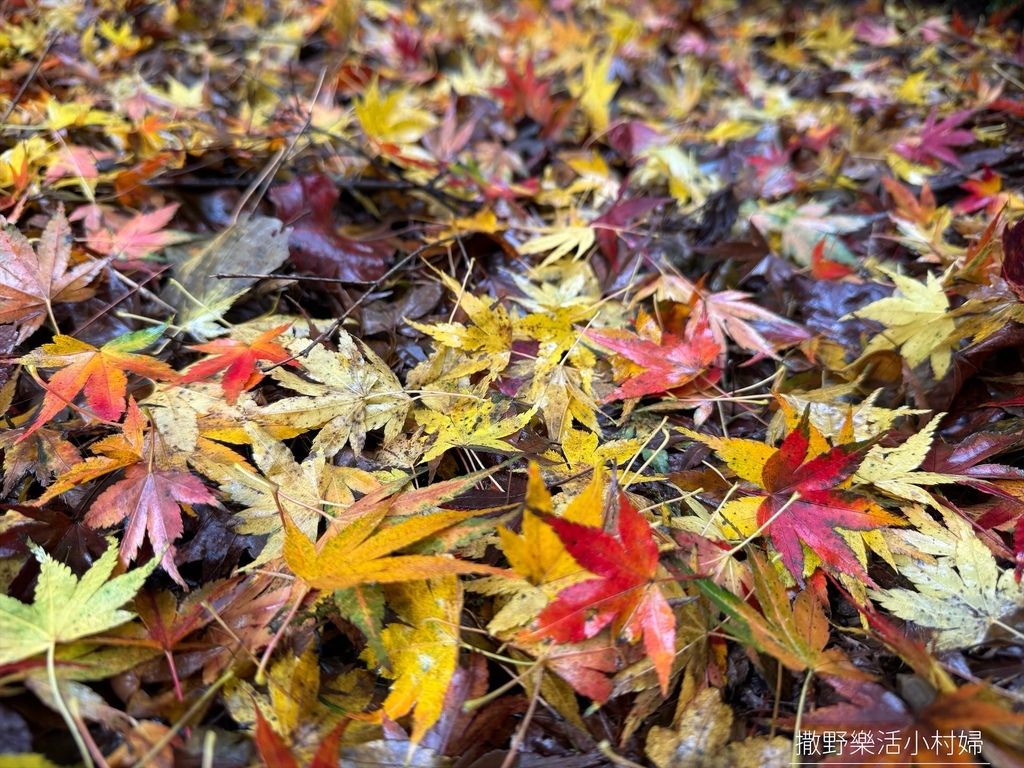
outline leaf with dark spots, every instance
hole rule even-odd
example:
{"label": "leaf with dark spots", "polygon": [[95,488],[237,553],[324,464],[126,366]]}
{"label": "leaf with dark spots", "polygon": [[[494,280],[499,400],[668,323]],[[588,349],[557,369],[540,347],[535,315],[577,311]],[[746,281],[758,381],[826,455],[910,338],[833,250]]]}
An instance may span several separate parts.
{"label": "leaf with dark spots", "polygon": [[324,174],[307,174],[271,190],[269,196],[277,210],[277,216],[293,227],[289,237],[290,260],[297,269],[323,277],[358,283],[372,282],[381,278],[387,271],[387,263],[394,250],[386,244],[356,241],[342,236],[335,230],[333,209],[340,196],[337,185]]}

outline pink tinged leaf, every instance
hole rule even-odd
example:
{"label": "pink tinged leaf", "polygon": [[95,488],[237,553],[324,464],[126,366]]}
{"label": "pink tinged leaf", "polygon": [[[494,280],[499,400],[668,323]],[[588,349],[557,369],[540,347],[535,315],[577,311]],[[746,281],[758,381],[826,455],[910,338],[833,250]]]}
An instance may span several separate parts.
{"label": "pink tinged leaf", "polygon": [[609,332],[591,329],[586,332],[587,337],[599,344],[646,368],[644,372],[629,379],[604,400],[605,402],[662,393],[683,386],[696,379],[708,370],[713,364],[721,350],[710,329],[706,314],[702,314],[690,323],[682,340],[673,334],[664,334],[660,345],[639,336],[621,337]]}
{"label": "pink tinged leaf", "polygon": [[578,642],[594,636],[614,620],[617,609],[616,598],[620,597],[621,590],[609,580],[591,579],[568,587],[559,592],[558,597],[541,612],[539,620],[543,630],[540,634],[561,643]]}
{"label": "pink tinged leaf", "polygon": [[35,250],[25,236],[11,226],[0,228],[0,324],[14,324],[19,326],[18,345],[42,326],[51,304],[80,301],[91,296],[93,292],[87,285],[106,263],[99,260],[85,261],[69,269],[72,238],[69,224],[62,205],[46,226]]}
{"label": "pink tinged leaf", "polygon": [[663,134],[647,124],[639,121],[628,121],[614,126],[607,132],[607,139],[614,150],[625,160],[631,160],[639,153],[663,139]]}
{"label": "pink tinged leaf", "polygon": [[603,673],[614,673],[620,668],[613,647],[599,647],[592,650],[577,644],[567,647],[567,652],[552,654],[547,661],[547,665],[551,668],[580,694],[600,703],[604,703],[613,694],[613,682]]}
{"label": "pink tinged leaf", "polygon": [[124,479],[104,491],[95,501],[86,516],[85,522],[95,528],[111,527],[127,516],[128,522],[120,548],[120,559],[125,565],[136,555],[148,530],[150,542],[156,552],[163,551],[161,565],[178,584],[185,585],[174,563],[175,550],[172,542],[183,533],[180,503],[196,503],[215,504],[216,500],[199,479],[186,472],[167,470],[153,470],[141,465],[133,465],[126,470]]}
{"label": "pink tinged leaf", "polygon": [[911,136],[895,145],[894,150],[900,155],[913,162],[922,162],[931,157],[958,167],[962,165],[958,158],[951,148],[971,144],[976,141],[973,131],[962,129],[957,131],[957,127],[973,114],[975,110],[966,110],[954,113],[936,124],[937,108],[934,107],[916,137]]}
{"label": "pink tinged leaf", "polygon": [[129,220],[115,232],[101,230],[90,243],[93,249],[121,261],[128,261],[141,258],[165,247],[188,239],[187,235],[163,230],[173,218],[179,206],[176,202],[146,214],[139,214]]}

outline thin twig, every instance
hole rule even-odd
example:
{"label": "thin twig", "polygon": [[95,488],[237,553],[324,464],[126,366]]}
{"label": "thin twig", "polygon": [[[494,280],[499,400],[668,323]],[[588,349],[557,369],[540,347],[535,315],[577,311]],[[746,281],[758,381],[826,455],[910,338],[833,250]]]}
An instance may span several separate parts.
{"label": "thin twig", "polygon": [[34,80],[51,48],[54,44],[57,37],[57,33],[53,33],[48,39],[42,51],[30,70],[14,98],[0,117],[0,125],[5,124],[15,109],[30,85]]}

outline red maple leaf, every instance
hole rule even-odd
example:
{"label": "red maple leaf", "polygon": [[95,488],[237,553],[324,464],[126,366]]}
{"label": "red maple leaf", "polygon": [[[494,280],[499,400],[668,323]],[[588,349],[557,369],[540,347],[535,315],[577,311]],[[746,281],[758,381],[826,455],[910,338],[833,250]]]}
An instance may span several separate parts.
{"label": "red maple leaf", "polygon": [[919,129],[919,134],[900,141],[893,147],[894,151],[912,162],[923,162],[931,158],[946,162],[957,167],[961,167],[961,163],[951,147],[973,144],[976,139],[972,131],[956,128],[973,114],[973,110],[964,110],[953,114],[939,122],[936,122],[937,108],[933,108],[925,122]]}
{"label": "red maple leaf", "polygon": [[261,381],[264,374],[256,365],[259,360],[266,360],[278,364],[288,361],[289,365],[298,366],[294,360],[288,360],[291,356],[287,349],[271,341],[290,327],[290,323],[270,329],[259,335],[250,343],[232,339],[218,339],[208,343],[189,347],[194,351],[204,352],[214,356],[195,363],[179,379],[178,384],[204,380],[221,370],[225,370],[221,385],[228,403],[233,405],[241,392],[249,389]]}
{"label": "red maple leaf", "polygon": [[539,615],[537,629],[523,637],[528,641],[550,638],[559,643],[574,643],[593,637],[610,624],[613,637],[623,637],[633,644],[643,637],[645,648],[654,665],[663,693],[667,695],[672,663],[675,653],[675,617],[657,582],[659,563],[658,547],[646,519],[630,502],[624,493],[619,494],[618,538],[595,528],[554,517],[546,518],[546,522],[555,530],[566,549],[579,564],[598,577],[566,587]]}
{"label": "red maple leaf", "polygon": [[120,560],[126,565],[137,553],[147,532],[154,551],[163,552],[161,565],[176,582],[184,586],[184,582],[174,563],[175,549],[172,542],[183,533],[183,525],[179,503],[193,503],[215,504],[216,500],[199,479],[187,472],[159,469],[137,464],[126,469],[124,479],[106,489],[94,502],[85,518],[87,524],[96,528],[110,527],[127,517],[128,522],[120,548]]}
{"label": "red maple leaf", "polygon": [[987,529],[993,529],[1001,527],[1012,530],[1013,550],[1015,565],[1015,580],[1020,583],[1024,574],[1024,502],[1015,498],[1004,500],[991,508],[976,521],[978,526]]}
{"label": "red maple leaf", "polygon": [[721,350],[710,327],[707,314],[701,310],[687,325],[682,338],[667,332],[663,333],[644,315],[638,321],[638,328],[645,336],[609,329],[589,329],[585,335],[597,344],[611,350],[646,370],[641,372],[629,371],[615,378],[624,380],[618,388],[606,398],[605,402],[662,393],[686,385],[702,376],[710,379],[717,378],[710,369]]}
{"label": "red maple leaf", "polygon": [[959,186],[969,194],[954,205],[954,211],[958,213],[973,213],[979,210],[987,208],[990,215],[995,215],[1006,199],[1006,195],[1002,193],[1002,177],[988,167],[984,167],[981,176],[969,178]]}
{"label": "red maple leaf", "polygon": [[803,584],[804,559],[804,543],[824,561],[839,571],[873,584],[850,546],[837,529],[867,531],[890,525],[903,525],[902,521],[886,512],[868,498],[836,488],[855,472],[862,458],[863,442],[837,446],[807,461],[810,442],[809,420],[805,414],[798,427],[788,435],[774,454],[766,460],[762,473],[763,500],[757,511],[758,527],[767,525],[771,540],[786,567],[798,582]]}
{"label": "red maple leaf", "polygon": [[531,118],[543,128],[543,134],[548,138],[559,132],[569,116],[569,101],[553,98],[551,94],[552,80],[537,80],[532,60],[527,60],[522,74],[510,63],[505,65],[507,81],[505,85],[491,88],[489,92],[501,100],[506,118],[517,121],[525,117]]}

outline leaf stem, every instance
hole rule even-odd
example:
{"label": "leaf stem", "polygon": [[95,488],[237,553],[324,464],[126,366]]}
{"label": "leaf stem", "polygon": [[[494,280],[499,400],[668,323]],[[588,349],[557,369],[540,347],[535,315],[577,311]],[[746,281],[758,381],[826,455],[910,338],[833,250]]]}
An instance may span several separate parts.
{"label": "leaf stem", "polygon": [[597,745],[597,749],[611,762],[621,768],[644,768],[644,766],[616,753],[612,749],[609,741],[607,739],[600,741]]}
{"label": "leaf stem", "polygon": [[268,644],[261,658],[255,674],[255,679],[261,686],[265,680],[265,671],[272,653],[297,612],[302,602],[311,590],[304,582],[299,582],[298,594],[293,604],[284,618],[280,627]]}
{"label": "leaf stem", "polygon": [[506,756],[500,768],[510,768],[515,761],[516,756],[525,738],[527,730],[531,722],[540,698],[542,677],[544,670],[543,666],[538,665],[535,672],[534,689],[531,696],[528,708],[519,727],[516,731]]}
{"label": "leaf stem", "polygon": [[812,671],[808,669],[802,686],[797,708],[796,719],[794,727],[794,737],[792,741],[791,764],[797,764],[799,759],[798,751],[799,747],[799,737],[807,694],[813,675]]}
{"label": "leaf stem", "polygon": [[792,495],[775,514],[743,541],[725,553],[719,558],[723,567],[728,558],[734,555],[759,536],[766,529],[784,512],[793,504],[801,498],[800,492],[795,491]]}
{"label": "leaf stem", "polygon": [[48,679],[54,695],[58,710],[67,725],[73,739],[81,755],[84,765],[88,768],[94,768],[95,764],[75,721],[60,691],[55,671],[55,653],[56,643],[52,642],[48,645],[46,659]]}

